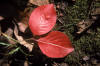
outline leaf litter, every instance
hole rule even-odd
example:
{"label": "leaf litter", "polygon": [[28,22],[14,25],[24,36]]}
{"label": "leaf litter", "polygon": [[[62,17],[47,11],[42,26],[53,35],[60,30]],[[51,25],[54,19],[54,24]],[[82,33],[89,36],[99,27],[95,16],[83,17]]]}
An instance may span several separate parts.
{"label": "leaf litter", "polygon": [[18,29],[16,25],[15,24],[14,33],[15,37],[16,37],[20,44],[28,48],[31,53],[32,50],[34,45],[29,43],[25,41],[23,37],[18,35]]}

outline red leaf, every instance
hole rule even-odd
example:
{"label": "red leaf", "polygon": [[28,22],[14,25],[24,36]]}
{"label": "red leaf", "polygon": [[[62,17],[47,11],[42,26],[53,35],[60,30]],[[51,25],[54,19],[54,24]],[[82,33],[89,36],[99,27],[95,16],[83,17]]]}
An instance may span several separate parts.
{"label": "red leaf", "polygon": [[56,23],[56,12],[54,8],[54,5],[53,4],[49,4],[47,5],[43,5],[35,9],[34,10],[30,16],[29,22],[29,26],[33,34],[37,35],[41,35],[47,33],[53,28]]}
{"label": "red leaf", "polygon": [[52,31],[54,32],[50,32],[46,37],[41,38],[38,40],[38,44],[42,52],[49,57],[56,58],[61,58],[67,55],[75,49],[73,48],[69,39],[68,36],[67,37],[64,33],[57,31]]}

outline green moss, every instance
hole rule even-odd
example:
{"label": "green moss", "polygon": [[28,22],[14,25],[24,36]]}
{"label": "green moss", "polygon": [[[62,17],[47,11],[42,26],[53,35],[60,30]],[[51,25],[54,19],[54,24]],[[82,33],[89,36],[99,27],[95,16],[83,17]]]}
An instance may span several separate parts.
{"label": "green moss", "polygon": [[[90,6],[89,3],[91,0],[76,0],[76,3],[72,6],[68,6],[65,10],[64,12],[66,12],[66,16],[63,17],[65,22],[64,21],[63,27],[64,25],[65,29],[63,32],[67,34],[69,37],[75,49],[75,51],[73,52],[65,58],[65,62],[69,63],[70,66],[78,66],[82,65],[83,62],[81,62],[82,58],[85,56],[91,57],[96,55],[96,53],[100,52],[100,27],[96,28],[98,30],[96,31],[95,31],[91,29],[93,31],[89,34],[85,33],[78,37],[77,37],[74,35],[76,30],[75,27],[76,29],[76,24],[80,21],[84,19],[88,19],[89,17],[88,15],[90,14],[89,11],[88,12]],[[98,4],[96,2],[92,4],[91,7],[93,7]],[[86,62],[85,64],[87,64]],[[91,64],[89,65],[91,66]]]}

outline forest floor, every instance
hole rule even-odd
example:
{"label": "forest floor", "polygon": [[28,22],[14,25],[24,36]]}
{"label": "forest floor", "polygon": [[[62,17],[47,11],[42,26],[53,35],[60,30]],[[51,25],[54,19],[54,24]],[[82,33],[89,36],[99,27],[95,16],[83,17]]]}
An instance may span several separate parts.
{"label": "forest floor", "polygon": [[[42,0],[38,0],[41,1],[39,2],[38,2],[35,0],[18,0],[14,1],[13,0],[9,1],[4,1],[0,2],[0,66],[100,66],[100,1],[98,0],[49,0],[43,0],[44,2],[42,2],[41,3]],[[63,58],[62,58],[55,59],[49,58],[43,54],[41,52],[37,44],[33,45],[29,45],[32,44],[33,44],[33,40],[31,39],[33,36],[28,26],[28,22],[30,14],[34,9],[35,8],[41,5],[47,4],[48,3],[52,3],[55,5],[57,16],[57,23],[54,29],[52,30],[57,30],[62,32],[68,35],[71,41],[73,46],[74,46],[75,50],[67,56]],[[17,42],[20,40],[22,40],[21,44]],[[18,27],[17,28],[17,29],[14,28]],[[15,32],[17,33],[14,33]]]}

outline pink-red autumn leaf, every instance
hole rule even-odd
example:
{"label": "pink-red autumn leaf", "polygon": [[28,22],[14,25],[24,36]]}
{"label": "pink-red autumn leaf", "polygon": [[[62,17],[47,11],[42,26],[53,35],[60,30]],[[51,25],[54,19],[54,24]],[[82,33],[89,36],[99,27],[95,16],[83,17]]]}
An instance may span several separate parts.
{"label": "pink-red autumn leaf", "polygon": [[35,9],[34,10],[31,14],[29,20],[29,26],[33,34],[38,35],[46,34],[47,33],[53,28],[56,23],[56,12],[54,8],[54,5],[53,4],[49,4],[47,5],[43,5],[39,7],[38,7]]}
{"label": "pink-red autumn leaf", "polygon": [[42,52],[49,57],[54,58],[63,58],[64,57],[73,51],[74,49],[71,44],[70,40],[69,40],[68,36],[67,36],[63,33],[58,31],[54,31],[52,32],[51,32],[45,37],[38,39],[38,44]]}

